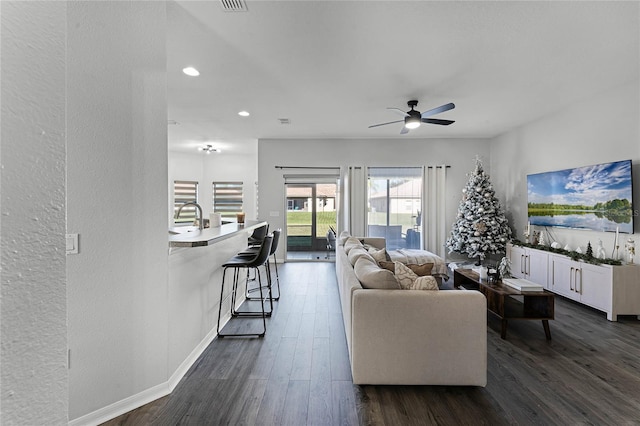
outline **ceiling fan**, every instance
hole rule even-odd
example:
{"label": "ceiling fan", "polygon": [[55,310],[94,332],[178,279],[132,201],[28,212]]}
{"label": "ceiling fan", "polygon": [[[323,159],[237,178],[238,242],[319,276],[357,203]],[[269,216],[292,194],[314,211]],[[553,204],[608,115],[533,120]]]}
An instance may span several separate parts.
{"label": "ceiling fan", "polygon": [[398,108],[389,107],[388,109],[399,113],[404,116],[404,119],[385,123],[377,124],[368,127],[371,128],[396,123],[405,122],[400,134],[405,134],[409,132],[409,130],[417,128],[423,123],[442,125],[449,125],[455,122],[454,121],[441,119],[427,118],[433,115],[453,109],[455,106],[452,102],[421,113],[413,108],[418,104],[418,100],[411,100],[406,103],[411,108],[409,111],[405,112]]}

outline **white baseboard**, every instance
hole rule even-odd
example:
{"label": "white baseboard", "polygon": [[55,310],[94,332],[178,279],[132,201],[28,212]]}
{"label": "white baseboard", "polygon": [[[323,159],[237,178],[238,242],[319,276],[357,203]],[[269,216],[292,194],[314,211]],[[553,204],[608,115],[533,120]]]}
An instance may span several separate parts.
{"label": "white baseboard", "polygon": [[[70,421],[68,426],[96,426],[165,396],[170,394],[208,346],[217,336],[216,330],[212,329],[196,347],[192,351],[171,376],[168,381],[114,403],[88,414]],[[221,319],[223,326],[230,318],[230,314]]]}
{"label": "white baseboard", "polygon": [[163,397],[167,395],[171,392],[167,381],[137,394],[114,403],[88,414],[68,422],[70,426],[87,426],[98,425],[144,405],[155,400]]}

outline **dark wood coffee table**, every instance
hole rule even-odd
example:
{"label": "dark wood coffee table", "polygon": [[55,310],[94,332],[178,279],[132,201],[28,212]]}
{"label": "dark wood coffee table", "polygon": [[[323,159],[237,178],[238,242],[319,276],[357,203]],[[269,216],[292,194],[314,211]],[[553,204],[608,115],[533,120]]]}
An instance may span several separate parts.
{"label": "dark wood coffee table", "polygon": [[541,320],[547,340],[551,340],[550,330],[548,320],[554,320],[554,294],[546,291],[528,292],[521,292],[506,285],[500,281],[493,283],[479,279],[479,275],[470,269],[455,269],[454,274],[454,287],[481,291],[487,299],[487,309],[501,319],[501,339],[506,338],[508,320],[514,319],[523,320]]}

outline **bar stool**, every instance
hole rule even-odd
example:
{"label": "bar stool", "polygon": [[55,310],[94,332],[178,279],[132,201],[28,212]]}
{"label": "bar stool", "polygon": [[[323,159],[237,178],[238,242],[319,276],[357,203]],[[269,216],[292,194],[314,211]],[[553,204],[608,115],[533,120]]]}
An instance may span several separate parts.
{"label": "bar stool", "polygon": [[[271,311],[267,313],[264,306],[264,298],[262,290],[263,286],[258,268],[268,262],[273,236],[269,235],[264,237],[259,250],[255,256],[251,257],[247,257],[235,256],[227,261],[223,266],[223,274],[217,326],[217,333],[219,338],[230,336],[239,337],[248,337],[252,336],[259,337],[263,337],[266,332],[266,317],[270,315],[273,310],[273,306],[271,302]],[[231,294],[231,318],[238,317],[245,317],[262,318],[263,328],[261,333],[234,333],[220,334],[220,323],[226,273],[229,268],[234,268],[233,284]],[[261,312],[240,312],[235,310],[240,271],[242,269],[246,269],[247,281],[249,276],[249,269],[255,269],[260,288],[260,292]],[[271,300],[271,293],[268,298]]]}
{"label": "bar stool", "polygon": [[268,232],[269,224],[264,225],[254,229],[252,233],[248,238],[248,246],[250,247],[255,246],[259,246],[262,242]]}
{"label": "bar stool", "polygon": [[[280,297],[280,293],[279,276],[277,266],[277,262],[276,253],[281,233],[281,229],[279,228],[271,233],[273,239],[270,251],[270,256],[273,256],[275,271],[276,275],[277,293],[277,297],[273,297],[273,301],[278,301]],[[272,290],[272,276],[270,264],[267,260],[266,265],[267,277],[268,283],[267,283],[270,294]],[[250,248],[246,250],[239,253],[238,256],[246,256],[255,253],[256,249]],[[249,297],[249,293],[255,292],[259,290],[256,286],[255,288],[247,289],[246,292],[246,298],[250,300],[257,300],[257,298],[253,298]]]}
{"label": "bar stool", "polygon": [[[254,229],[252,233],[248,238],[246,251],[251,250],[259,250],[261,244],[265,236],[267,235],[269,227],[268,223],[264,225]],[[255,276],[248,279],[251,281],[255,281],[256,277]]]}

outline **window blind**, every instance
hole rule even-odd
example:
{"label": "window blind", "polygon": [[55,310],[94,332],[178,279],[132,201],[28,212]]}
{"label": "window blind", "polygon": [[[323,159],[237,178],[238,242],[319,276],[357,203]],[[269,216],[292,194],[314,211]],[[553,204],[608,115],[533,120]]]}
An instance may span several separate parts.
{"label": "window blind", "polygon": [[[197,202],[198,185],[198,181],[180,181],[176,180],[174,183],[174,217],[181,205],[187,202]],[[183,208],[178,219],[174,219],[174,223],[193,223],[196,218],[196,206],[188,206]]]}
{"label": "window blind", "polygon": [[213,208],[214,212],[219,213],[224,217],[235,217],[237,213],[243,212],[243,182],[213,182]]}

